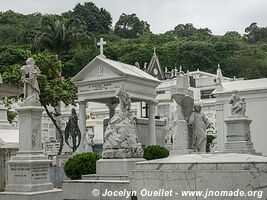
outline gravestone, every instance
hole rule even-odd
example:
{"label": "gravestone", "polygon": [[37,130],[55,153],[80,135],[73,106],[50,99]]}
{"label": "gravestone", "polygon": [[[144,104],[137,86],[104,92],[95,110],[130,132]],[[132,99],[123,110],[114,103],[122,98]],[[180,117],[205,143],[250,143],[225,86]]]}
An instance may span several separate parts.
{"label": "gravestone", "polygon": [[22,79],[24,83],[24,99],[20,106],[17,110],[19,118],[19,150],[16,156],[11,157],[10,161],[7,162],[8,166],[8,180],[5,192],[0,193],[0,200],[11,200],[15,199],[26,200],[34,200],[45,199],[62,200],[62,191],[54,188],[53,184],[50,181],[50,165],[51,161],[43,154],[41,142],[41,115],[44,109],[42,107],[39,101],[39,96],[40,92],[37,77],[40,72],[38,68],[35,64],[33,59],[29,58],[21,69],[22,73]]}

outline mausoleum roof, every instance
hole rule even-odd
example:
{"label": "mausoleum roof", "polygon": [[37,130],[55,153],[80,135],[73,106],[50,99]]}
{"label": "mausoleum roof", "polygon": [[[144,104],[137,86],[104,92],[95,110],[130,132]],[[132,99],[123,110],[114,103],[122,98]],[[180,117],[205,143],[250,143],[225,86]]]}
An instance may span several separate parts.
{"label": "mausoleum roof", "polygon": [[140,69],[135,66],[127,64],[113,60],[99,56],[97,56],[87,65],[75,76],[72,79],[73,82],[79,81],[87,71],[97,60],[105,63],[119,72],[120,72],[123,74],[133,76],[138,78],[145,79],[156,82],[160,83],[162,81],[160,81],[147,73]]}
{"label": "mausoleum roof", "polygon": [[99,59],[100,59],[113,67],[122,72],[129,75],[135,76],[140,78],[149,79],[153,81],[160,82],[160,81],[149,74],[140,69],[135,66],[131,65],[116,61],[105,58],[99,57]]}
{"label": "mausoleum roof", "polygon": [[18,96],[23,93],[23,88],[19,87],[17,87],[1,83],[0,84],[0,98],[5,97],[14,96]]}
{"label": "mausoleum roof", "polygon": [[120,87],[125,87],[126,92],[130,95],[132,102],[139,101],[154,101],[156,97],[155,88],[162,82],[135,66],[116,61],[106,58],[102,55],[103,56],[97,56],[88,64],[75,76],[71,80],[78,88],[78,101],[95,102],[108,104],[113,102],[113,104],[118,102],[116,95]]}
{"label": "mausoleum roof", "polygon": [[233,81],[227,82],[223,82],[222,84],[224,89],[220,91],[215,90],[213,93],[214,94],[231,93],[232,93],[233,90],[237,90],[241,92],[243,91],[266,90],[267,88],[267,78],[263,78],[263,79],[242,80]]}
{"label": "mausoleum roof", "polygon": [[19,130],[17,129],[0,129],[0,148],[2,144],[3,145],[8,145],[12,144],[16,146],[18,146],[19,142]]}

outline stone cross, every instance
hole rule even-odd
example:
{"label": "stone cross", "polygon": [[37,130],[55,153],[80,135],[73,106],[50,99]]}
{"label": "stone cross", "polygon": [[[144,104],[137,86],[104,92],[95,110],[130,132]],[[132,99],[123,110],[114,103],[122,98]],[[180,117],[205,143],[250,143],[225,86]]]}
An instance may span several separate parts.
{"label": "stone cross", "polygon": [[102,39],[104,38],[100,38],[100,42],[97,43],[98,46],[100,46],[100,56],[103,57],[104,57],[103,50],[103,48],[106,43],[107,42]]}

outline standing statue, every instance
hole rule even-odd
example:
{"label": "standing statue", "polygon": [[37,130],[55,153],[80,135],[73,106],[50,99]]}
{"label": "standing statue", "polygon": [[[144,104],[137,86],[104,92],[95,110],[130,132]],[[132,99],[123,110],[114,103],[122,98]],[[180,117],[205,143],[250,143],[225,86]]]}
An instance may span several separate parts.
{"label": "standing statue", "polygon": [[[78,118],[76,112],[76,111],[73,107],[72,109],[72,113],[66,126],[65,131],[65,141],[68,146],[73,150],[73,154],[76,151],[80,144],[81,140],[81,134],[80,130],[78,126]],[[72,145],[69,144],[69,139],[73,140],[72,141]]]}
{"label": "standing statue", "polygon": [[28,58],[25,65],[21,67],[22,79],[21,77],[23,84],[24,82],[24,98],[23,102],[24,106],[25,104],[29,105],[33,103],[34,104],[39,104],[39,97],[40,91],[38,83],[37,76],[40,72],[39,68],[35,65],[35,62],[33,58]]}
{"label": "standing statue", "polygon": [[202,106],[199,104],[195,104],[194,106],[194,110],[191,115],[188,121],[189,130],[190,130],[192,137],[191,136],[191,141],[189,142],[190,148],[196,149],[195,150],[195,151],[200,152],[206,152],[206,144],[207,140],[206,135],[206,129],[209,128],[213,127],[212,125],[201,110],[202,110]]}
{"label": "standing statue", "polygon": [[234,90],[232,96],[230,97],[229,104],[231,104],[231,114],[234,115],[240,115],[244,116],[246,111],[246,105],[245,98],[240,98],[239,94],[237,90]]}
{"label": "standing statue", "polygon": [[121,115],[125,115],[126,116],[131,115],[131,110],[130,112],[131,106],[131,100],[129,94],[126,93],[123,88],[119,90],[116,97],[119,99],[120,107],[120,113]]}
{"label": "standing statue", "polygon": [[221,69],[219,64],[218,63],[217,73],[216,77],[215,82],[217,86],[216,90],[223,90],[223,86],[222,81],[223,83],[223,77]]}
{"label": "standing statue", "polygon": [[109,124],[104,134],[104,142],[103,146],[102,157],[111,159],[114,158],[143,158],[143,151],[142,144],[138,143],[137,134],[137,130],[135,122],[133,118],[130,110],[131,106],[131,100],[129,94],[126,93],[123,87],[117,92],[117,97],[119,100],[120,107],[120,111],[117,115],[116,113],[109,122]]}

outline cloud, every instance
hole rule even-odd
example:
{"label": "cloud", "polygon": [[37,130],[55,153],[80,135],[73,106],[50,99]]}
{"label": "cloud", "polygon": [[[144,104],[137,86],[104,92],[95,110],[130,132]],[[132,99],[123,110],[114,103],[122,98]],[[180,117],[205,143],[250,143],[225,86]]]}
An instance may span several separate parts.
{"label": "cloud", "polygon": [[[245,28],[253,22],[258,22],[258,26],[267,26],[267,12],[263,9],[267,7],[267,1],[263,0],[92,0],[97,6],[106,8],[112,15],[114,25],[122,13],[130,14],[135,12],[139,18],[148,22],[151,26],[152,31],[155,33],[163,33],[174,28],[177,25],[181,23],[192,23],[199,28],[210,28],[214,34],[223,34],[227,31],[235,30],[243,33]],[[27,14],[35,12],[48,13],[55,13],[59,14],[66,11],[73,9],[77,3],[82,3],[85,1],[77,0],[0,0],[0,10],[5,11],[10,9],[22,13],[27,13]]]}

